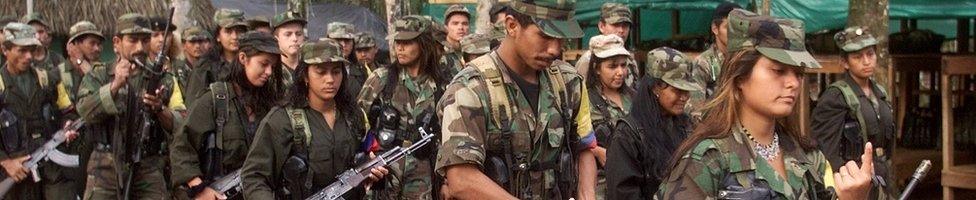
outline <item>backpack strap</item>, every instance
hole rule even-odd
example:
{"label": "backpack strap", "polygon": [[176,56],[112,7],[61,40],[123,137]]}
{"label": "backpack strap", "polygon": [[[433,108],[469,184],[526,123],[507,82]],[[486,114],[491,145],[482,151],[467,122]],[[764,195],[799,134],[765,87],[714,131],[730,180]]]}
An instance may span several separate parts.
{"label": "backpack strap", "polygon": [[299,145],[299,149],[303,152],[308,151],[304,147],[311,143],[311,137],[312,137],[310,129],[308,125],[307,118],[303,109],[288,107],[286,110],[288,114],[292,127],[294,131],[293,138],[294,145]]}
{"label": "backpack strap", "polygon": [[500,129],[504,130],[508,130],[508,121],[511,117],[513,112],[508,97],[507,92],[501,71],[497,68],[497,64],[495,60],[497,57],[497,53],[493,52],[487,56],[483,56],[475,59],[468,63],[471,66],[475,67],[481,74],[484,78],[485,84],[487,87],[490,104],[489,106],[494,125]]}
{"label": "backpack strap", "polygon": [[[216,141],[223,141],[223,133],[224,127],[228,119],[229,114],[228,103],[228,84],[225,82],[216,82],[209,85],[210,90],[213,97],[213,101],[215,117],[216,135]],[[223,142],[217,142],[216,145],[218,149],[223,149]]]}
{"label": "backpack strap", "polygon": [[860,104],[859,99],[856,94],[853,87],[845,81],[837,81],[829,86],[829,88],[836,88],[840,90],[851,112],[848,112],[856,119],[860,125],[860,134],[862,138],[867,139],[867,128],[865,120],[860,110]]}
{"label": "backpack strap", "polygon": [[556,62],[562,62],[560,61],[554,61],[553,65],[549,66],[547,72],[548,70],[549,81],[554,93],[555,93],[556,103],[557,107],[561,109],[564,106],[568,106],[568,103],[562,101],[570,99],[565,91],[566,84],[565,79],[562,74],[560,68]]}

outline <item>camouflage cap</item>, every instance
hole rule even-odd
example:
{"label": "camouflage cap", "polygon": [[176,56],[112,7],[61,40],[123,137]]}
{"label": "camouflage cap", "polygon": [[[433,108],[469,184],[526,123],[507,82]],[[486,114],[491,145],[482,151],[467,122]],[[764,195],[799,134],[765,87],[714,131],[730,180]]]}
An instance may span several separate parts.
{"label": "camouflage cap", "polygon": [[71,42],[80,37],[88,34],[97,36],[102,39],[104,39],[104,37],[100,30],[95,24],[89,21],[81,21],[76,23],[70,27],[69,32],[70,38],[66,41]]}
{"label": "camouflage cap", "polygon": [[255,16],[247,18],[246,19],[247,25],[248,23],[249,28],[266,27],[271,27],[271,25],[270,21],[267,16],[259,15],[260,16]]}
{"label": "camouflage cap", "polygon": [[520,13],[530,16],[535,24],[547,35],[552,37],[564,39],[567,38],[580,38],[584,35],[579,23],[574,19],[576,0],[514,0],[509,3],[511,8]]}
{"label": "camouflage cap", "polygon": [[136,13],[129,13],[121,16],[117,19],[115,27],[116,29],[116,33],[121,35],[134,34],[150,34],[153,32],[149,28],[149,20],[144,16],[140,14]]}
{"label": "camouflage cap", "polygon": [[257,49],[259,51],[267,53],[276,54],[281,54],[281,53],[276,40],[271,34],[263,32],[257,31],[250,31],[245,33],[238,39],[241,49],[248,48],[248,47]]}
{"label": "camouflage cap", "polygon": [[311,42],[306,43],[301,46],[301,53],[303,61],[307,64],[319,64],[329,62],[338,62],[349,63],[342,55],[341,45],[337,41],[332,39],[325,38],[317,41]]}
{"label": "camouflage cap", "polygon": [[648,52],[647,57],[648,72],[650,76],[661,79],[669,85],[682,90],[689,91],[698,91],[703,89],[701,85],[696,82],[691,73],[692,73],[694,66],[693,62],[689,59],[681,52],[668,47],[660,47]]}
{"label": "camouflage cap", "polygon": [[[150,22],[150,24],[149,28],[154,31],[165,31],[167,27],[167,19],[165,19],[161,17],[151,17],[153,18],[149,18]],[[168,28],[170,28],[168,30],[172,32],[178,29],[177,28],[174,24],[169,24]]]}
{"label": "camouflage cap", "polygon": [[589,42],[589,46],[594,56],[601,58],[606,58],[619,55],[624,55],[632,57],[631,53],[624,47],[624,43],[622,39],[618,36],[613,34],[608,34],[606,35],[598,35],[591,38]]}
{"label": "camouflage cap", "polygon": [[490,34],[478,33],[472,33],[474,34],[469,34],[463,37],[460,42],[461,48],[461,52],[469,54],[485,54],[491,51],[490,45],[493,38],[492,38]]}
{"label": "camouflage cap", "polygon": [[32,26],[22,23],[15,22],[9,23],[3,27],[3,33],[5,41],[9,41],[18,46],[36,46],[41,45],[40,41],[36,38],[36,30]]}
{"label": "camouflage cap", "polygon": [[735,9],[729,14],[728,43],[727,52],[733,52],[748,48],[754,48],[766,57],[783,63],[787,65],[810,68],[820,68],[821,66],[805,48],[804,31],[802,21],[794,19],[775,18],[768,16],[763,16],[741,9]]}
{"label": "camouflage cap", "polygon": [[237,9],[221,8],[214,13],[213,21],[220,27],[225,28],[229,28],[239,26],[249,27],[245,20],[244,13],[243,11]]}
{"label": "camouflage cap", "polygon": [[378,46],[377,45],[376,41],[370,33],[366,32],[361,32],[357,34],[356,35],[355,44],[354,48],[356,49],[371,48]]}
{"label": "camouflage cap", "polygon": [[33,12],[33,13],[26,15],[23,16],[20,20],[21,23],[28,24],[36,22],[46,27],[50,27],[50,25],[43,16],[36,12]]}
{"label": "camouflage cap", "polygon": [[395,32],[388,37],[397,40],[411,40],[415,38],[421,34],[427,31],[429,26],[431,25],[430,21],[421,16],[415,15],[408,15],[396,20],[393,25]]}
{"label": "camouflage cap", "polygon": [[464,6],[460,4],[452,4],[445,10],[444,15],[444,23],[447,23],[448,18],[453,14],[457,13],[466,15],[469,19],[471,16],[471,14],[469,10]]}
{"label": "camouflage cap", "polygon": [[192,27],[185,28],[182,33],[182,37],[183,41],[188,41],[207,40],[211,40],[213,37],[210,32],[207,31],[203,28],[198,26],[190,26]]}
{"label": "camouflage cap", "polygon": [[837,45],[840,48],[845,52],[853,52],[858,51],[867,47],[877,45],[878,41],[869,33],[865,27],[849,27],[844,30],[835,34],[834,38]]}
{"label": "camouflage cap", "polygon": [[303,27],[307,24],[307,20],[300,13],[292,11],[287,11],[282,13],[275,15],[273,20],[272,21],[271,25],[272,29],[274,29],[278,28],[278,27],[288,23],[295,22],[300,23]]}
{"label": "camouflage cap", "polygon": [[356,39],[354,34],[356,31],[355,26],[351,24],[340,22],[333,22],[328,24],[327,28],[328,38],[337,39]]}
{"label": "camouflage cap", "polygon": [[606,23],[610,24],[625,23],[632,23],[632,18],[631,20],[632,14],[630,8],[623,4],[619,3],[604,3],[601,8],[600,18]]}

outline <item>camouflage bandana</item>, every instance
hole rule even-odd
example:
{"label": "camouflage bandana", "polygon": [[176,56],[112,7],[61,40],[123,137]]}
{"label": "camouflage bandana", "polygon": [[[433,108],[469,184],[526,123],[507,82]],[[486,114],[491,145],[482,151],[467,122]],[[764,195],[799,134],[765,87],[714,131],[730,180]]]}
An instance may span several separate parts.
{"label": "camouflage bandana", "polygon": [[36,30],[32,26],[22,23],[12,22],[3,27],[3,33],[5,41],[9,41],[18,46],[37,46],[41,45],[40,41],[36,37]]}
{"label": "camouflage bandana", "polygon": [[335,40],[326,38],[317,41],[311,42],[306,43],[301,46],[301,53],[303,60],[306,64],[319,64],[329,62],[336,62],[349,63],[342,55],[340,44]]}
{"label": "camouflage bandana", "polygon": [[877,45],[878,41],[868,32],[866,28],[862,27],[849,27],[844,30],[835,34],[834,38],[837,46],[845,52],[853,52],[858,51],[867,47]]}
{"label": "camouflage bandana", "polygon": [[287,11],[276,15],[274,17],[271,24],[272,29],[276,29],[281,26],[288,23],[295,22],[300,23],[303,27],[307,24],[307,20],[299,13],[291,11]]}
{"label": "camouflage bandana", "polygon": [[102,39],[104,39],[104,36],[94,23],[87,21],[79,21],[69,28],[70,37],[67,42],[71,42],[79,37],[84,35],[89,34],[97,36]]}
{"label": "camouflage bandana", "polygon": [[432,23],[421,16],[415,15],[409,15],[401,18],[395,21],[393,25],[395,33],[388,37],[397,40],[411,40],[415,38],[421,34],[427,31]]}
{"label": "camouflage bandana", "polygon": [[821,66],[805,48],[805,35],[802,21],[794,19],[790,19],[776,18],[768,16],[763,16],[741,9],[735,9],[729,14],[728,41],[727,52],[734,52],[748,48],[754,48],[766,57],[783,63],[787,65],[810,68],[820,68]]}
{"label": "camouflage bandana", "polygon": [[139,34],[150,34],[153,32],[148,28],[149,24],[149,20],[144,16],[140,14],[136,13],[129,13],[123,15],[119,17],[116,23],[115,27],[118,35]]}
{"label": "camouflage bandana", "polygon": [[251,47],[256,49],[259,51],[272,54],[281,54],[280,50],[278,47],[276,40],[271,34],[257,31],[252,31],[245,33],[239,38],[240,48],[243,49],[247,47]]}
{"label": "camouflage bandana", "polygon": [[355,39],[355,26],[351,24],[339,22],[333,22],[328,24],[327,30],[328,34],[328,38],[335,39]]}
{"label": "camouflage bandana", "polygon": [[604,22],[609,24],[626,23],[632,23],[631,19],[632,15],[631,10],[626,5],[618,3],[605,3],[601,8],[601,18]]}
{"label": "camouflage bandana", "polygon": [[516,0],[510,2],[510,7],[520,13],[530,16],[537,26],[547,35],[552,37],[564,39],[575,38],[582,38],[583,32],[578,22],[574,19],[575,9],[575,0]]}
{"label": "camouflage bandana", "polygon": [[474,33],[465,36],[460,40],[461,48],[461,52],[469,54],[485,54],[491,51],[490,44],[492,39],[489,34],[478,33]]}
{"label": "camouflage bandana", "polygon": [[649,75],[655,78],[659,78],[671,86],[686,91],[698,91],[703,89],[701,85],[697,83],[692,75],[694,66],[691,61],[681,52],[668,47],[659,47],[647,53],[647,62],[650,70]]}
{"label": "camouflage bandana", "polygon": [[223,28],[230,28],[239,26],[248,27],[248,25],[245,20],[243,11],[236,9],[222,8],[215,12],[213,18],[215,23],[219,26]]}
{"label": "camouflage bandana", "polygon": [[363,32],[359,32],[361,33],[356,34],[355,47],[353,48],[358,49],[372,48],[377,46],[376,42],[371,33]]}

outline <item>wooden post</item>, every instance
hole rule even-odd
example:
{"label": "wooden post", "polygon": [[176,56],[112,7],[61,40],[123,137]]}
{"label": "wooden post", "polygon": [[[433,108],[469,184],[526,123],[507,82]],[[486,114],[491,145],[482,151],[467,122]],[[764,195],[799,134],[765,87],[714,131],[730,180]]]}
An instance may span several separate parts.
{"label": "wooden post", "polygon": [[875,80],[886,87],[888,91],[893,91],[892,83],[894,71],[891,65],[891,57],[889,53],[888,42],[889,21],[888,10],[889,0],[850,0],[850,9],[848,19],[848,26],[862,26],[867,27],[869,31],[878,41],[877,49],[878,61],[878,67],[881,67],[874,76]]}
{"label": "wooden post", "polygon": [[497,5],[497,0],[478,0],[477,3],[476,13],[477,18],[475,20],[475,33],[486,34],[490,33],[492,29],[491,14],[491,9],[496,3]]}

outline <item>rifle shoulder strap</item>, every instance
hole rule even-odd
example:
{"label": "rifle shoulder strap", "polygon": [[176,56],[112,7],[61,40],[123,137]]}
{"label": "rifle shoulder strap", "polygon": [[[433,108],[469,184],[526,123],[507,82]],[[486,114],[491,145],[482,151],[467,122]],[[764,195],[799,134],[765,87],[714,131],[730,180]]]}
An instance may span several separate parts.
{"label": "rifle shoulder strap", "polygon": [[293,130],[293,145],[298,145],[300,151],[303,153],[307,151],[305,147],[311,143],[311,132],[307,122],[307,118],[304,109],[289,107],[286,110],[288,114]]}
{"label": "rifle shoulder strap", "polygon": [[223,149],[222,140],[223,142],[223,131],[229,115],[228,103],[228,84],[225,82],[216,82],[209,85],[213,98],[214,111],[215,117],[215,125],[216,143],[217,149]]}
{"label": "rifle shoulder strap", "polygon": [[846,103],[851,112],[849,112],[851,116],[857,120],[860,126],[860,134],[863,139],[868,139],[867,134],[867,128],[865,120],[860,110],[860,102],[858,97],[855,92],[853,87],[845,81],[838,81],[828,86],[839,89],[844,97]]}

